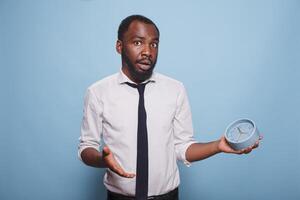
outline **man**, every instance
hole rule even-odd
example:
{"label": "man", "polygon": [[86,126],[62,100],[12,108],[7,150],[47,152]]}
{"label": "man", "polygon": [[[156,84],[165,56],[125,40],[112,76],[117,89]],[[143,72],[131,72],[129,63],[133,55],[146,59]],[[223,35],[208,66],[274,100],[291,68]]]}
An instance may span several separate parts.
{"label": "man", "polygon": [[[151,199],[167,199],[174,200],[178,198],[179,174],[177,164],[177,160],[183,161],[187,166],[191,162],[201,160],[221,152],[240,154],[247,153],[258,146],[258,140],[255,145],[240,151],[234,151],[227,143],[224,137],[219,140],[208,143],[198,143],[194,140],[190,107],[186,93],[182,83],[166,76],[153,72],[157,59],[159,42],[159,29],[150,19],[139,15],[133,15],[124,19],[119,26],[116,48],[122,59],[122,67],[119,73],[107,77],[95,83],[88,88],[86,96],[79,148],[79,156],[85,164],[95,167],[108,168],[104,178],[104,183],[108,191],[108,200],[125,199],[136,199],[140,200]],[[99,150],[101,139],[105,144],[101,153]]]}

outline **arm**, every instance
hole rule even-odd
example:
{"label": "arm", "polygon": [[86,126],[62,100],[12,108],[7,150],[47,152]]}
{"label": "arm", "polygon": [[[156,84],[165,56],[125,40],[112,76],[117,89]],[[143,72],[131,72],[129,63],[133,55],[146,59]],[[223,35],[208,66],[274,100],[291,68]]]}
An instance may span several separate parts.
{"label": "arm", "polygon": [[82,123],[81,128],[81,135],[79,139],[80,141],[78,148],[78,155],[81,160],[87,165],[94,167],[103,168],[108,168],[119,175],[123,177],[131,178],[134,177],[134,174],[125,172],[116,161],[112,152],[107,146],[104,146],[102,152],[98,151],[100,145],[102,126],[102,122],[103,106],[97,99],[96,95],[90,90],[88,90],[85,98],[84,111]]}
{"label": "arm", "polygon": [[[241,154],[245,154],[250,153],[253,149],[258,147],[259,143],[259,141],[257,141],[254,145],[249,147],[242,150],[237,151],[231,148],[227,142],[224,136],[220,139],[212,142],[206,143],[195,143],[190,145],[186,152],[186,159],[190,162],[201,160],[205,159],[218,153],[224,152],[225,153]],[[261,141],[262,137],[260,137]]]}
{"label": "arm", "polygon": [[[254,145],[242,150],[238,151],[231,148],[227,142],[224,136],[218,140],[207,143],[196,143],[193,137],[192,119],[191,114],[190,108],[186,92],[183,86],[182,86],[179,94],[177,100],[177,107],[175,116],[173,124],[174,125],[175,147],[178,159],[184,161],[184,163],[202,160],[221,152],[227,153],[242,154],[246,154],[251,152],[255,148],[260,144],[258,140]],[[261,136],[260,140],[263,138]]]}
{"label": "arm", "polygon": [[218,153],[220,153],[220,151],[218,147],[218,141],[212,141],[214,142],[204,143],[197,143],[191,144],[188,148],[186,152],[186,157],[187,161],[191,162],[205,159]]}

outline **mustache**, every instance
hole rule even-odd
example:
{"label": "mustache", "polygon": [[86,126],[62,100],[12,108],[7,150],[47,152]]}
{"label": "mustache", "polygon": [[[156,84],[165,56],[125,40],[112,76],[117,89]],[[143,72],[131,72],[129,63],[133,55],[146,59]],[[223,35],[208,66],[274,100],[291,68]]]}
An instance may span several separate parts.
{"label": "mustache", "polygon": [[138,60],[137,59],[137,63],[142,63],[150,65],[154,64],[153,63],[153,61],[149,58],[143,58]]}

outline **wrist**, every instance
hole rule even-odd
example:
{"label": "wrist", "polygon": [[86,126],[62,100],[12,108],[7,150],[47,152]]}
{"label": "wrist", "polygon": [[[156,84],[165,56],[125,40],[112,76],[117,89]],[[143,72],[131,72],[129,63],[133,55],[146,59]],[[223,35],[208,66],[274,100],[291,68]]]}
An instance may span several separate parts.
{"label": "wrist", "polygon": [[216,141],[215,140],[215,145],[216,153],[220,153],[223,152],[220,146],[221,146],[221,139],[220,139]]}
{"label": "wrist", "polygon": [[107,162],[105,158],[106,155],[102,152],[101,151],[99,157],[98,161],[99,159],[99,163],[101,167],[102,168],[107,168],[108,167]]}

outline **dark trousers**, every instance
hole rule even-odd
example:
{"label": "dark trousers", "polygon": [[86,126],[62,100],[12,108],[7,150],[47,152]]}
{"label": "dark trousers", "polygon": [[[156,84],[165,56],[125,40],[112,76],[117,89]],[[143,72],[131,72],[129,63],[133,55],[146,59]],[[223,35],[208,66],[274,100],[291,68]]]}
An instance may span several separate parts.
{"label": "dark trousers", "polygon": [[[153,196],[147,198],[150,200],[179,200],[179,195],[178,188],[175,189],[165,194],[161,195]],[[107,193],[107,200],[135,200],[135,198],[134,197],[126,196],[109,191]]]}

